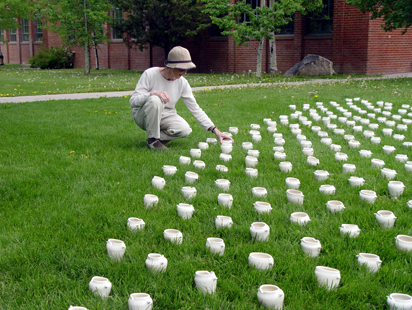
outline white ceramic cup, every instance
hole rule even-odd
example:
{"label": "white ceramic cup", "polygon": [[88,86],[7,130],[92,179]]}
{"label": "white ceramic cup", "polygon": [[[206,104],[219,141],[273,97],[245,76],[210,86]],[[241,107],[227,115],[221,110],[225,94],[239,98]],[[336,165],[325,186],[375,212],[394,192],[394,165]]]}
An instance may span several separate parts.
{"label": "white ceramic cup", "polygon": [[257,297],[262,306],[269,309],[276,309],[280,310],[283,309],[284,296],[284,292],[278,286],[267,284],[260,286],[257,293]]}
{"label": "white ceramic cup", "polygon": [[189,171],[188,170],[185,174],[185,179],[186,183],[195,183],[198,179],[199,177],[197,173]]}
{"label": "white ceramic cup", "polygon": [[192,217],[194,210],[195,212],[194,206],[186,203],[179,203],[177,206],[177,213],[183,220],[189,219]]}
{"label": "white ceramic cup", "polygon": [[361,230],[359,229],[358,225],[354,224],[342,224],[340,228],[339,228],[341,233],[344,234],[349,234],[350,239],[351,238],[355,238],[359,236]]}
{"label": "white ceramic cup", "polygon": [[189,157],[184,156],[180,156],[179,159],[179,163],[185,165],[189,165],[191,161],[191,158]]}
{"label": "white ceramic cup", "polygon": [[89,283],[88,288],[89,286],[89,290],[93,292],[95,296],[99,296],[103,298],[107,298],[109,296],[112,286],[111,282],[107,278],[98,276],[94,276]]}
{"label": "white ceramic cup", "polygon": [[145,194],[144,199],[144,204],[147,209],[153,207],[157,205],[159,201],[159,198],[155,195],[149,194]]}
{"label": "white ceramic cup", "polygon": [[201,169],[205,169],[205,165],[206,166],[204,162],[200,160],[196,160],[193,162],[193,166],[196,168]]}
{"label": "white ceramic cup", "polygon": [[217,179],[215,182],[215,184],[217,187],[226,191],[229,190],[230,186],[230,181],[226,179]]}
{"label": "white ceramic cup", "polygon": [[303,204],[304,196],[302,192],[294,189],[289,189],[286,191],[287,199],[288,201],[292,203],[299,204]]}
{"label": "white ceramic cup", "polygon": [[162,178],[158,176],[154,176],[152,180],[152,185],[157,188],[162,190],[164,187],[166,183],[164,178]]}
{"label": "white ceramic cup", "polygon": [[184,186],[181,190],[183,196],[187,199],[191,199],[195,197],[197,193],[197,191],[195,187]]}
{"label": "white ceramic cup", "polygon": [[341,276],[339,270],[332,268],[324,266],[317,266],[315,269],[315,274],[317,279],[320,286],[324,286],[328,289],[330,290],[338,286],[340,282]]}
{"label": "white ceramic cup", "polygon": [[228,168],[226,166],[222,165],[217,165],[216,168],[216,170],[223,172],[228,172]]}
{"label": "white ceramic cup", "polygon": [[249,142],[243,142],[242,144],[242,148],[245,150],[249,150],[253,149],[253,143]]}
{"label": "white ceramic cup", "polygon": [[246,168],[245,169],[246,176],[247,174],[249,177],[256,178],[258,175],[258,170],[254,168],[248,167]]}
{"label": "white ceramic cup", "polygon": [[201,156],[201,150],[199,149],[191,149],[190,152],[190,156],[194,158],[200,158]]}
{"label": "white ceramic cup", "polygon": [[270,254],[258,252],[252,252],[251,254],[250,252],[248,259],[249,265],[250,265],[259,269],[265,270],[270,269],[272,268],[274,264],[274,260],[272,256]]}
{"label": "white ceramic cup", "polygon": [[224,193],[220,193],[217,198],[218,202],[218,205],[226,207],[231,208],[233,203],[233,198],[231,194]]}
{"label": "white ceramic cup", "polygon": [[201,150],[205,150],[209,148],[209,146],[207,142],[199,142],[198,144],[198,148]]}
{"label": "white ceramic cup", "polygon": [[177,168],[174,166],[166,165],[165,164],[162,168],[164,174],[167,175],[173,175],[177,172]]}
{"label": "white ceramic cup", "polygon": [[231,217],[227,216],[220,215],[216,216],[215,223],[216,229],[223,228],[229,228],[233,225],[233,221]]}
{"label": "white ceramic cup", "polygon": [[134,293],[129,296],[128,302],[128,306],[129,310],[151,310],[153,307],[153,301],[149,294],[143,293]]}
{"label": "white ceramic cup", "polygon": [[183,240],[183,235],[179,230],[173,229],[165,229],[163,233],[164,239],[176,244],[181,244]]}
{"label": "white ceramic cup", "polygon": [[206,246],[212,254],[218,254],[221,256],[223,256],[225,248],[225,244],[223,239],[219,238],[207,238],[206,245]]}
{"label": "white ceramic cup", "polygon": [[141,230],[144,228],[145,224],[145,222],[141,219],[134,217],[129,217],[127,221],[127,227],[132,231],[136,231]]}

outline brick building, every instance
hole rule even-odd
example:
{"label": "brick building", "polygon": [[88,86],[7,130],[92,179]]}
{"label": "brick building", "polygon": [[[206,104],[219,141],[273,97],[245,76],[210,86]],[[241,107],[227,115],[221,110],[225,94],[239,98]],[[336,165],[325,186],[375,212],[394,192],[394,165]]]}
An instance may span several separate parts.
{"label": "brick building", "polygon": [[[412,71],[412,34],[409,30],[405,35],[401,35],[401,30],[390,32],[383,31],[381,27],[382,20],[370,20],[368,14],[362,14],[356,7],[348,5],[344,0],[323,0],[326,5],[323,16],[329,16],[329,18],[317,19],[295,13],[294,21],[283,28],[281,34],[276,35],[277,57],[279,70],[283,73],[308,54],[318,54],[334,62],[335,72],[342,74],[385,74]],[[243,46],[237,47],[231,37],[214,35],[212,31],[196,43],[188,41],[185,45],[191,52],[193,60],[197,66],[196,72],[212,72],[243,73],[256,70],[256,48],[259,42],[253,41],[248,43],[248,47]],[[1,31],[0,39],[7,39],[8,44],[0,44],[4,57],[4,63],[28,63],[29,58],[33,56],[42,45],[47,47],[60,45],[61,41],[57,35],[41,28],[41,20],[28,21],[22,20],[22,27],[14,31]],[[123,42],[120,35],[109,29],[112,41],[110,44],[100,44],[99,59],[100,68],[108,68],[142,70],[150,67],[150,48],[143,51],[136,49],[128,49]],[[164,50],[153,46],[152,53],[153,66],[162,66],[164,58]],[[84,53],[81,48],[74,47],[75,54],[74,61],[75,67],[84,67]],[[262,67],[262,71],[269,72],[269,43],[265,42]],[[259,0],[246,0],[253,5],[259,5]],[[91,64],[94,64],[93,51]],[[269,6],[271,0],[266,0]]]}

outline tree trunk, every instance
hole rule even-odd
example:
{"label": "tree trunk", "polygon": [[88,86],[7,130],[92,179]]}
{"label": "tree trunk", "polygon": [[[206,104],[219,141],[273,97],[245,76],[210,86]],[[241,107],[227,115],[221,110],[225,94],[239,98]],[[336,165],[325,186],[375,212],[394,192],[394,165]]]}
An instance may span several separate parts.
{"label": "tree trunk", "polygon": [[[87,77],[90,73],[90,47],[89,38],[87,37],[86,39],[84,49],[85,47],[85,75],[87,75]],[[84,14],[85,28],[85,32],[87,36],[89,32],[88,30],[88,26],[86,10],[87,8],[87,2],[88,1],[84,0]]]}
{"label": "tree trunk", "polygon": [[274,32],[273,34],[273,39],[269,41],[270,47],[270,74],[278,74],[277,60],[276,45],[276,40]]}
{"label": "tree trunk", "polygon": [[99,63],[98,52],[97,45],[95,39],[93,39],[93,45],[95,57],[95,64],[96,70],[99,70]]}
{"label": "tree trunk", "polygon": [[[257,62],[256,73],[256,77],[259,78],[261,77],[262,67],[262,58],[264,41],[264,37],[260,40],[257,52]],[[265,5],[265,0],[261,1],[261,8],[263,9]],[[256,17],[257,19],[257,16]]]}
{"label": "tree trunk", "polygon": [[85,44],[84,49],[85,47],[85,75],[89,75],[90,73],[90,46],[88,42],[88,40]]}
{"label": "tree trunk", "polygon": [[259,44],[257,52],[257,62],[256,73],[256,77],[259,78],[261,77],[262,67],[262,57],[264,41],[264,39],[263,37],[259,43]]}

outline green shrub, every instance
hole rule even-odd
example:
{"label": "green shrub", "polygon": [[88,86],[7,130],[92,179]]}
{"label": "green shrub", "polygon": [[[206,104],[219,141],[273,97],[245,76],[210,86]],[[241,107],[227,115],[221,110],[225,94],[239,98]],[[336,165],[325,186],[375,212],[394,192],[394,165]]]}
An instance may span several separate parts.
{"label": "green shrub", "polygon": [[40,50],[35,56],[29,59],[29,64],[30,62],[32,68],[50,69],[54,69],[73,68],[73,53],[66,47],[61,46],[56,48],[52,47],[49,49],[44,48]]}

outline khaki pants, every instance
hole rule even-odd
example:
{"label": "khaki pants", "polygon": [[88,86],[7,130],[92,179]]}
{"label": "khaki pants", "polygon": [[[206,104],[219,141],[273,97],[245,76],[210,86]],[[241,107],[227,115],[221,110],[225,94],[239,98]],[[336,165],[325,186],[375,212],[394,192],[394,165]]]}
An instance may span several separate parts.
{"label": "khaki pants", "polygon": [[175,113],[162,116],[162,112],[164,111],[164,104],[158,96],[150,96],[140,109],[133,109],[132,114],[134,120],[139,127],[147,132],[147,138],[154,138],[162,140],[171,140],[186,137],[190,134],[192,130],[187,122],[181,117]]}

